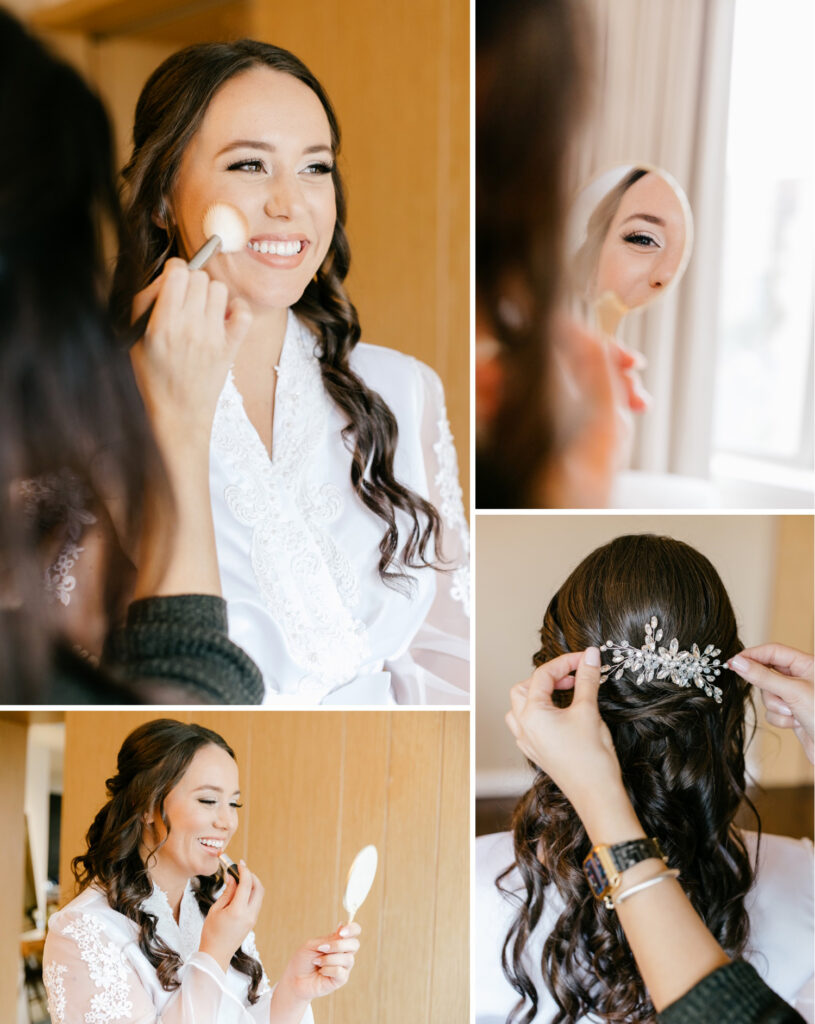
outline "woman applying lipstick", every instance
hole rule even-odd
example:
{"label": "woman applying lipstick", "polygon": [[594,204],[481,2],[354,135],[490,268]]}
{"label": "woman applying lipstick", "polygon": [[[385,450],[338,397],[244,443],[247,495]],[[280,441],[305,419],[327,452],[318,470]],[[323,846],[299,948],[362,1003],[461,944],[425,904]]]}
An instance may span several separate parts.
{"label": "woman applying lipstick", "polygon": [[[467,539],[454,453],[439,378],[416,360],[386,349],[359,344],[360,326],[343,284],[349,265],[344,194],[336,163],[340,127],[321,85],[294,55],[272,46],[246,40],[234,44],[198,44],[172,56],[148,79],[136,109],[133,156],[125,169],[125,234],[114,281],[113,308],[123,328],[160,292],[164,276],[155,277],[169,258],[190,256],[203,243],[202,213],[214,201],[230,203],[245,215],[250,239],[244,251],[211,259],[205,272],[248,303],[254,319],[220,397],[212,435],[210,480],[219,562],[232,639],[251,655],[264,673],[267,703],[460,703],[468,700]],[[155,313],[146,334],[173,339],[174,323]]]}
{"label": "woman applying lipstick", "polygon": [[293,957],[273,991],[257,956],[252,930],[263,900],[263,886],[242,862],[238,884],[221,870],[219,857],[236,830],[240,795],[234,754],[221,736],[203,727],[165,719],[146,723],[128,735],[118,755],[117,774],[107,782],[109,799],[87,831],[88,852],[72,861],[81,894],[50,920],[43,971],[53,1024],[160,1021],[169,1024],[294,1024],[313,1021],[309,1001],[333,991],[347,981],[358,945],[359,926],[352,923],[333,935],[308,941]]}

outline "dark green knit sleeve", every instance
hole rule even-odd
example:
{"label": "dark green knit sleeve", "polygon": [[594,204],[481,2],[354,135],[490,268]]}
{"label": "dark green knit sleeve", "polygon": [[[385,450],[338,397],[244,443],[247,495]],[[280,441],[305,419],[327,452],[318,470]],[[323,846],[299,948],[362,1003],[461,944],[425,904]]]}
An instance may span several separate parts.
{"label": "dark green knit sleeve", "polygon": [[[249,656],[228,639],[226,603],[222,598],[210,595],[180,595],[167,597],[152,597],[133,602],[129,608],[125,625],[112,632],[105,645],[102,664],[107,671],[134,689],[142,682],[148,687],[155,682],[171,691],[181,691],[189,698],[199,697],[202,703],[233,704],[256,704],[261,701],[264,690],[261,673]],[[156,702],[165,702],[159,697]]]}
{"label": "dark green knit sleeve", "polygon": [[717,969],[698,983],[686,994],[656,1016],[660,1024],[805,1024],[803,1018],[762,981],[752,966],[743,961],[737,961]]}

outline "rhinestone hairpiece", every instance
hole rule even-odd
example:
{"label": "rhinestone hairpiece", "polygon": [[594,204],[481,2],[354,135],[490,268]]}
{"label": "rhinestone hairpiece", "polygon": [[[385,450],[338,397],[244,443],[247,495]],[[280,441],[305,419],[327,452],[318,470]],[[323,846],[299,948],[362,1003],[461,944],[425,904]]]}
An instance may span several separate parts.
{"label": "rhinestone hairpiece", "polygon": [[655,679],[670,679],[675,685],[685,688],[695,685],[718,703],[722,703],[722,690],[714,684],[721,672],[720,651],[711,644],[701,652],[697,644],[693,643],[690,650],[679,650],[678,639],[672,638],[667,647],[657,646],[663,638],[663,631],[659,626],[657,617],[653,615],[645,627],[644,645],[638,649],[623,641],[618,644],[608,640],[600,648],[600,652],[611,652],[611,663],[601,665],[602,682],[609,678],[620,679],[626,670],[636,674],[636,685],[640,686]]}

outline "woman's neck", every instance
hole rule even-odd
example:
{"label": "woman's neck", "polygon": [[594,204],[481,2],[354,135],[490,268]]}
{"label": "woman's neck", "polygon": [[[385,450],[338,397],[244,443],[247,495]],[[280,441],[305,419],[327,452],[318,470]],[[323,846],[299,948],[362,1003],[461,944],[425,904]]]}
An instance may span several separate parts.
{"label": "woman's neck", "polygon": [[271,361],[272,366],[279,363],[285,337],[289,312],[287,308],[273,308],[252,306],[253,317],[252,323],[239,352],[236,362],[242,362],[246,353],[252,353],[253,361],[262,352],[265,362]]}

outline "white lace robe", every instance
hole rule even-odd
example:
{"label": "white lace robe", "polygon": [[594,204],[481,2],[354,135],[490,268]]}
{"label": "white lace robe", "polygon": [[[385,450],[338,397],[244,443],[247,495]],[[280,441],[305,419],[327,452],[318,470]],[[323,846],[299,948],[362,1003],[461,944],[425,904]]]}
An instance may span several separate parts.
{"label": "white lace robe", "polygon": [[[180,906],[179,923],[175,921],[164,893],[157,887],[141,907],[157,917],[157,935],[182,957],[181,986],[170,993],[162,988],[153,967],[139,948],[136,924],[110,907],[103,893],[91,886],[51,918],[45,946],[43,972],[52,1024],[260,1024],[269,1020],[271,991],[265,972],[259,989],[259,1000],[251,1006],[247,999],[249,978],[230,966],[226,975],[212,957],[198,950],[204,921],[189,882]],[[243,950],[257,959],[253,932],[242,944]],[[310,1007],[302,1018],[302,1024],[314,1024]]]}
{"label": "white lace robe", "polygon": [[[290,313],[277,376],[271,460],[247,415],[231,374],[220,397],[212,434],[210,476],[218,556],[224,596],[228,603],[230,637],[256,661],[264,676],[268,704],[467,703],[469,682],[468,601],[469,544],[456,461],[440,380],[426,365],[393,350],[361,344],[352,352],[352,369],[388,403],[398,423],[399,437],[395,460],[395,478],[429,499],[441,513],[444,531],[440,553],[447,571],[410,570],[410,589],[386,586],[378,576],[379,545],[385,526],[356,496],[350,482],[351,454],[340,435],[348,420],[325,392],[315,351],[316,338]],[[401,548],[408,533],[407,517],[397,513]]]}
{"label": "white lace robe", "polygon": [[[813,847],[810,841],[770,835],[762,835],[755,884],[744,901],[750,920],[750,935],[745,957],[767,984],[796,1009],[809,1024],[815,1021],[813,1006]],[[497,833],[476,839],[476,876],[473,927],[478,940],[475,945],[474,978],[476,1024],[501,1024],[519,997],[504,976],[501,965],[501,950],[509,927],[515,915],[515,907],[495,886],[495,878],[515,860],[511,833]],[[540,997],[536,1020],[551,1021],[557,1009],[543,981],[540,965],[543,943],[562,910],[562,900],[550,887],[546,895],[543,913],[524,955],[524,962]],[[516,870],[501,884],[523,896],[523,884]],[[756,833],[743,833],[750,860],[756,864]],[[599,1021],[597,1016],[591,1015],[580,1022]]]}

